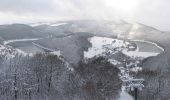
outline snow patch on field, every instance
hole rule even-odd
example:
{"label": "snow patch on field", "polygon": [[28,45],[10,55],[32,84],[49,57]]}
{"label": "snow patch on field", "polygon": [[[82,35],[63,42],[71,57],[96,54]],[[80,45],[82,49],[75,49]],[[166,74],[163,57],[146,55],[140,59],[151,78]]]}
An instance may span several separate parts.
{"label": "snow patch on field", "polygon": [[51,26],[59,26],[69,24],[67,23],[58,23],[54,24],[49,25]]}
{"label": "snow patch on field", "polygon": [[128,94],[125,90],[125,87],[122,86],[122,93],[121,91],[119,100],[134,100],[132,96]]}
{"label": "snow patch on field", "polygon": [[33,23],[29,24],[30,26],[35,27],[41,25],[49,25],[51,23],[44,22],[40,22],[38,23]]}
{"label": "snow patch on field", "polygon": [[[84,52],[84,57],[87,58],[93,58],[91,57],[102,55],[105,51],[106,53],[107,48],[112,49],[112,50],[116,48],[117,49],[113,52],[111,53],[115,53],[119,51],[120,51],[124,54],[130,57],[137,57],[146,58],[152,56],[156,56],[160,54],[160,52],[143,52],[139,51],[139,48],[141,48],[137,46],[136,50],[128,50],[130,49],[126,46],[130,44],[129,42],[126,42],[122,40],[109,38],[105,37],[97,37],[95,36],[89,39],[89,40],[92,45],[92,47],[88,49],[89,50]],[[157,44],[149,41],[137,40],[130,40],[133,41],[144,42],[149,44],[153,44],[154,45],[163,51],[165,50]]]}
{"label": "snow patch on field", "polygon": [[125,47],[126,44],[121,40],[115,39],[104,37],[99,37],[93,36],[95,37],[90,38],[90,42],[92,45],[92,47],[88,49],[89,50],[84,52],[84,57],[87,58],[91,58],[95,56],[99,55],[107,51],[103,48],[106,48],[103,46],[112,45],[110,47],[112,48]]}
{"label": "snow patch on field", "polygon": [[50,52],[50,54],[57,55],[57,56],[61,56],[61,52],[59,51],[53,51],[55,52]]}
{"label": "snow patch on field", "polygon": [[[89,41],[92,45],[93,46],[89,48],[87,52],[86,50],[84,53],[84,57],[87,58],[91,58],[95,56],[107,56],[103,54],[109,53],[108,54],[108,56],[116,54],[117,52],[121,52],[127,56],[131,57],[132,59],[134,57],[145,58],[152,56],[156,56],[161,53],[159,52],[143,52],[138,50],[143,47],[141,47],[137,46],[134,51],[134,47],[130,42],[126,42],[122,40],[109,38],[103,37],[97,37],[95,36],[91,38],[90,37]],[[124,86],[122,86],[122,91],[120,93],[120,98],[117,100],[134,100],[133,97],[128,94],[125,90]],[[156,45],[154,46],[158,48],[162,51],[164,51],[164,49],[155,43],[149,41],[137,40],[133,40],[135,41],[148,43],[149,45],[151,44]],[[119,65],[123,62],[120,62],[114,59],[114,57],[108,59],[109,62],[114,65]],[[137,67],[132,68],[131,71],[136,72],[143,69],[140,68],[142,67],[135,66]],[[125,79],[125,81],[128,77],[128,79],[133,78],[128,74],[124,76],[126,77],[120,77],[121,80]],[[125,73],[125,68],[123,67],[119,67],[121,73]],[[131,63],[126,66],[137,65],[138,61],[137,62]],[[131,34],[133,34],[132,32]],[[132,39],[131,41],[133,41]]]}
{"label": "snow patch on field", "polygon": [[31,41],[35,41],[40,39],[42,38],[32,38],[28,39],[19,39],[11,40],[3,41],[3,44],[6,45],[10,43],[19,42]]}
{"label": "snow patch on field", "polygon": [[117,65],[122,63],[118,61],[113,59],[109,59],[109,62],[114,65]]}
{"label": "snow patch on field", "polygon": [[59,26],[64,25],[69,23],[54,23],[56,24],[52,23],[48,23],[44,22],[45,23],[36,23],[30,24],[30,26],[35,27],[40,25],[44,25],[55,26]]}

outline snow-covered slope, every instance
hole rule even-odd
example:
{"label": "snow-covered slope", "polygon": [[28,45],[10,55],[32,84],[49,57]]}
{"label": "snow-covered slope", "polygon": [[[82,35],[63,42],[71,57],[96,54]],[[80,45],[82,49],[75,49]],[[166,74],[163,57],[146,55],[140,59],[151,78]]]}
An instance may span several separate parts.
{"label": "snow-covered slope", "polygon": [[53,26],[58,26],[68,24],[68,23],[63,22],[59,23],[55,23],[45,22],[39,22],[41,23],[36,23],[28,24],[33,27],[34,27],[42,25],[46,25]]}
{"label": "snow-covered slope", "polygon": [[125,43],[121,40],[109,38],[103,37],[97,37],[95,36],[89,39],[91,44],[92,44],[92,47],[88,49],[89,50],[84,52],[84,57],[87,58],[92,58],[92,57],[100,55],[106,52],[107,48],[113,49],[117,49],[115,52],[122,50],[124,48],[126,48],[126,44],[128,44],[128,42]]}
{"label": "snow-covered slope", "polygon": [[[123,40],[116,39],[103,37],[96,37],[96,36],[89,39],[89,40],[92,45],[92,47],[88,49],[89,50],[84,52],[84,57],[87,58],[91,58],[95,56],[99,56],[102,55],[107,52],[108,53],[114,54],[115,53],[119,52],[119,51],[126,55],[130,57],[140,57],[144,58],[152,56],[156,56],[161,53],[159,52],[147,52],[139,51],[139,48],[142,48],[137,46],[138,47],[134,50],[130,50],[131,48],[135,48],[130,42],[126,42]],[[154,46],[160,48],[163,52],[163,48],[162,48],[155,43],[147,41],[148,45]],[[142,40],[141,42],[143,42]]]}
{"label": "snow-covered slope", "polygon": [[[134,58],[135,60],[136,56],[138,58],[146,58],[152,56],[157,56],[159,54],[164,51],[164,49],[155,43],[148,41],[139,41],[137,42],[145,43],[149,45],[149,46],[153,46],[153,48],[162,50],[161,51],[161,52],[155,52],[158,51],[158,50],[151,52],[150,51],[146,52],[147,51],[143,52],[142,50],[143,46],[140,46],[136,44],[136,48],[135,45],[131,43],[133,40],[129,41],[128,42],[123,40],[110,38],[103,37],[99,37],[93,36],[95,37],[89,38],[89,40],[92,45],[92,47],[88,49],[89,50],[84,52],[84,57],[87,58],[91,58],[95,56],[106,56],[111,64],[112,64],[120,68],[121,73],[124,73],[125,71],[125,69],[122,64],[123,64],[123,61],[118,61],[115,57],[120,55],[118,53],[120,52],[124,54],[129,57],[131,57],[128,59]],[[142,70],[142,68],[140,67],[138,67],[139,61],[137,60],[132,61],[128,64],[126,64],[127,68],[129,65],[129,69],[131,66],[135,66],[130,69],[129,70],[133,72],[137,72]],[[122,86],[122,91],[121,91],[119,100],[125,100],[125,99],[129,100],[133,100],[133,98],[126,92],[125,91],[124,86]],[[129,79],[134,78],[131,76],[127,76],[125,77]],[[123,82],[123,77],[120,76],[120,78]],[[134,40],[134,41],[138,41],[136,40]]]}
{"label": "snow-covered slope", "polygon": [[21,55],[23,56],[30,55],[26,53],[21,50],[17,49],[14,49],[13,47],[5,45],[4,47],[4,45],[0,45],[0,56],[5,58],[8,59],[15,57],[17,55]]}
{"label": "snow-covered slope", "polygon": [[3,44],[6,45],[10,43],[19,42],[32,41],[38,40],[42,38],[29,38],[27,39],[19,39],[11,40],[3,41]]}

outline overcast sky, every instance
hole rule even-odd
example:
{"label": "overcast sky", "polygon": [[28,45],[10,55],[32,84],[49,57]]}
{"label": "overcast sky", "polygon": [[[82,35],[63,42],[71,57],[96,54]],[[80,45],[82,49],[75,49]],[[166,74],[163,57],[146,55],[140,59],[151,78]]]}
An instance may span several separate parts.
{"label": "overcast sky", "polygon": [[112,20],[119,19],[123,19],[132,21],[136,21],[159,29],[165,31],[170,31],[170,19],[169,21],[170,15],[170,0],[0,0],[0,24],[17,23],[28,23],[32,22],[49,21],[69,20],[82,19]]}

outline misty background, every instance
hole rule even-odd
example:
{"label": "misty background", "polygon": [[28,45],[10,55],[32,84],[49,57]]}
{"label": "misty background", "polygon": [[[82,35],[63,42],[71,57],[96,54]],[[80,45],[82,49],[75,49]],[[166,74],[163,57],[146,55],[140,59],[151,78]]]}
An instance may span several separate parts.
{"label": "misty background", "polygon": [[85,19],[106,20],[117,20],[122,19],[128,21],[133,21],[143,23],[143,24],[151,26],[163,31],[170,31],[170,12],[169,8],[170,2],[169,0],[0,0],[0,24],[22,23],[27,23],[44,22],[48,22],[64,20],[78,20]]}

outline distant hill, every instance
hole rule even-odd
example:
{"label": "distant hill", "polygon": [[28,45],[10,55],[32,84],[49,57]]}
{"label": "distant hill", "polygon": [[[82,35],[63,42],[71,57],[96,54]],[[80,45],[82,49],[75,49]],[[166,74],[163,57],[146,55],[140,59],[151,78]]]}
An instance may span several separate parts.
{"label": "distant hill", "polygon": [[29,38],[42,37],[41,33],[33,28],[27,25],[21,24],[14,24],[10,25],[1,25],[0,28],[0,37],[5,40],[18,39]]}

